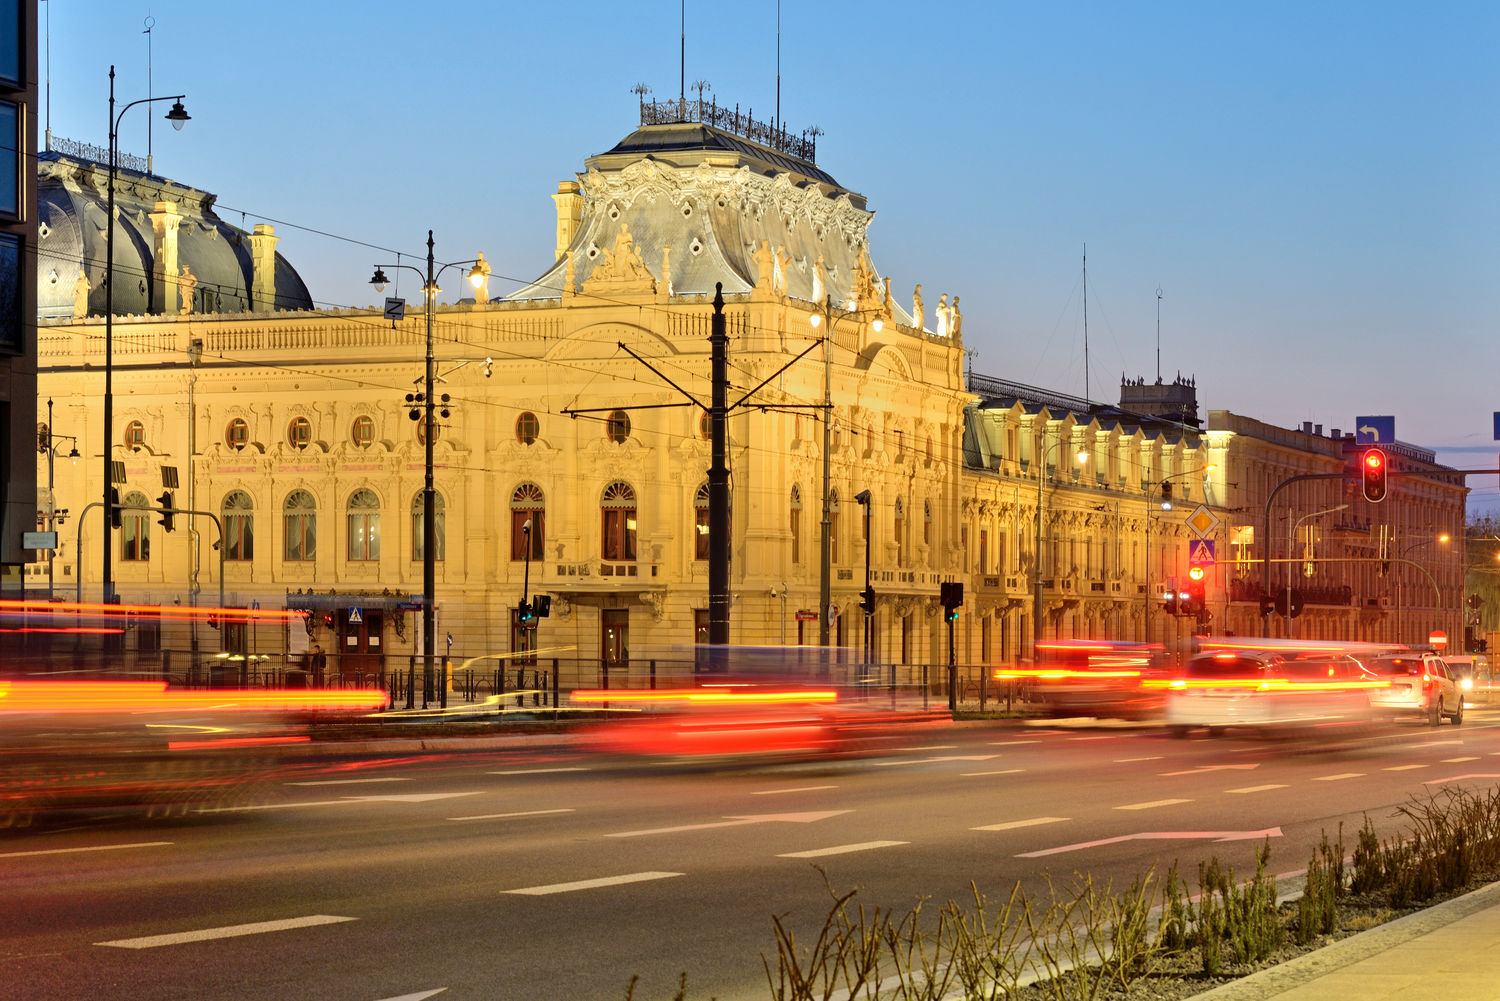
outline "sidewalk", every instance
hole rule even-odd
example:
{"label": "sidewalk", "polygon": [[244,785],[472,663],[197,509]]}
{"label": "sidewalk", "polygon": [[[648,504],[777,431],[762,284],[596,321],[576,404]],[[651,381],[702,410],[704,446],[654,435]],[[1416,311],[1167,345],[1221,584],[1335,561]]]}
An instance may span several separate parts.
{"label": "sidewalk", "polygon": [[1500,996],[1500,882],[1345,939],[1291,961],[1195,996],[1192,1001],[1409,1001],[1496,1001]]}

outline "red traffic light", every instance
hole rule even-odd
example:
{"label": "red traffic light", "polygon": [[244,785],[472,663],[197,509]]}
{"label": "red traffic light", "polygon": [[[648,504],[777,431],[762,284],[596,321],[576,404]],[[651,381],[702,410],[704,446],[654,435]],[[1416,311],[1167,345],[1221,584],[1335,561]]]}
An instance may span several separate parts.
{"label": "red traffic light", "polygon": [[1387,493],[1387,463],[1385,453],[1376,447],[1365,450],[1361,460],[1362,480],[1362,490],[1365,500],[1372,503],[1384,501]]}
{"label": "red traffic light", "polygon": [[1202,581],[1206,575],[1206,568],[1200,564],[1196,564],[1189,567],[1188,575],[1192,581]]}

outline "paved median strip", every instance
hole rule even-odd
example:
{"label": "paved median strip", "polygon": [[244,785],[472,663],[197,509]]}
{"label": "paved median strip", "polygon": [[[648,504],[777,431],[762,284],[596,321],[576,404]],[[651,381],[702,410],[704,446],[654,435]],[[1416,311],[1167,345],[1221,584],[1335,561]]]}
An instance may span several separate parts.
{"label": "paved median strip", "polygon": [[685,873],[648,871],[615,876],[521,888],[504,891],[509,894],[539,896],[615,886],[681,876]]}
{"label": "paved median strip", "polygon": [[99,946],[130,949],[145,949],[282,931],[357,920],[351,917],[324,915],[311,915],[303,917],[219,927],[176,933],[94,943]]}

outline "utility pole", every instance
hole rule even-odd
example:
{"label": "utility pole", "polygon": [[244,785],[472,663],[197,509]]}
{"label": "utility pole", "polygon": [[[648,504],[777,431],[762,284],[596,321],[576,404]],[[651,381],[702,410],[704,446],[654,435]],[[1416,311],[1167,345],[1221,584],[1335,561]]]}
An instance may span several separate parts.
{"label": "utility pole", "polygon": [[708,479],[710,556],[709,565],[709,613],[710,671],[716,673],[727,670],[725,650],[730,640],[729,619],[729,556],[730,552],[729,479],[727,464],[727,334],[721,282],[716,284],[710,335],[712,391],[710,411],[711,460]]}

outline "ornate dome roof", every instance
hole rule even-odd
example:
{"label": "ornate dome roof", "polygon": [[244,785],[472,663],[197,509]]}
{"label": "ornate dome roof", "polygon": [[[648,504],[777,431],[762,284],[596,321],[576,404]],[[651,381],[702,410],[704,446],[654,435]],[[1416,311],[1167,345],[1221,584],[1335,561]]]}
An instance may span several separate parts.
{"label": "ornate dome roof", "polygon": [[[159,243],[152,215],[162,201],[180,218],[175,222],[176,276],[185,265],[196,279],[194,313],[231,313],[265,309],[262,304],[251,305],[255,279],[252,245],[257,236],[224,222],[212,209],[217,196],[138,170],[121,167],[116,174],[115,201],[117,224],[114,253],[115,294],[113,307],[116,315],[157,314],[167,311],[152,280]],[[87,315],[104,314],[107,243],[108,166],[92,160],[49,151],[38,155],[38,318],[73,317],[74,292],[80,269],[90,284]],[[279,254],[274,254],[274,295],[269,297],[275,310],[313,309],[312,297],[295,269]],[[178,312],[175,301],[169,312]]]}

